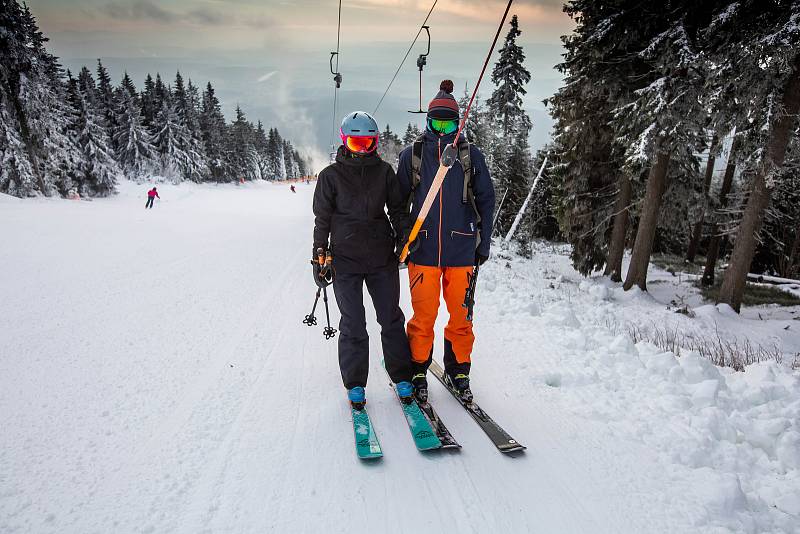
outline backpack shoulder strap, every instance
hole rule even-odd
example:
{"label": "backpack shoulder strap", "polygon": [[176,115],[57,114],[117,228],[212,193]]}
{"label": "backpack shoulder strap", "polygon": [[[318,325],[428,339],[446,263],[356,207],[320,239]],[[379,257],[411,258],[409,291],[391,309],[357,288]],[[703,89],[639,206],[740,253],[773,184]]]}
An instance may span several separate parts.
{"label": "backpack shoulder strap", "polygon": [[471,162],[470,143],[465,140],[458,143],[458,158],[463,170],[464,178],[464,182],[462,196],[462,204],[470,203],[476,215],[476,222],[480,225],[481,219],[481,215],[478,210],[475,202],[473,189],[474,181],[474,170]]}
{"label": "backpack shoulder strap", "polygon": [[463,170],[464,178],[464,182],[462,196],[462,204],[470,204],[475,213],[477,229],[476,236],[476,250],[481,242],[480,226],[482,218],[475,201],[473,188],[474,182],[474,170],[471,160],[470,143],[465,139],[458,142],[458,158]]}
{"label": "backpack shoulder strap", "polygon": [[421,181],[422,158],[423,152],[423,135],[419,135],[415,140],[412,146],[411,168],[412,172],[411,179],[411,188],[407,202],[407,212],[411,213],[411,208],[414,198],[416,189]]}
{"label": "backpack shoulder strap", "polygon": [[462,196],[462,204],[467,204],[469,200],[469,193],[472,187],[473,168],[472,168],[470,152],[470,146],[469,142],[462,138],[457,145],[458,151],[458,159],[462,167],[464,178],[464,184]]}

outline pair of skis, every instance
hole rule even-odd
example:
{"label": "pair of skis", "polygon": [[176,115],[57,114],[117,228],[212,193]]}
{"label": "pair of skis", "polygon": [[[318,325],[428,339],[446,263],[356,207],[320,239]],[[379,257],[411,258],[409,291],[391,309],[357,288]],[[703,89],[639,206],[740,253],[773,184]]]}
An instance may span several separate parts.
{"label": "pair of skis", "polygon": [[[446,448],[460,448],[461,446],[454,438],[429,402],[421,403],[414,400],[410,403],[400,403],[416,446],[421,451],[435,450]],[[507,453],[524,450],[525,447],[512,438],[509,434],[485,413],[474,401],[467,403],[460,398],[457,392],[445,383],[443,369],[435,361],[431,363],[430,369],[437,378],[470,414],[475,421],[484,431],[500,452]],[[372,459],[382,457],[382,450],[365,408],[358,410],[351,408],[357,452],[360,459]]]}

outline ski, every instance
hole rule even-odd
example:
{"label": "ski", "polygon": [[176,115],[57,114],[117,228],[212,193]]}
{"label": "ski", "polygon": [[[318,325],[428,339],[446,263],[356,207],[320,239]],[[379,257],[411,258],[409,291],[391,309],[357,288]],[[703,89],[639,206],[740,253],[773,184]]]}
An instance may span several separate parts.
{"label": "ski", "polygon": [[461,445],[457,442],[436,412],[430,402],[421,403],[417,401],[418,405],[429,421],[437,437],[440,441],[442,445],[442,448],[461,448]]}
{"label": "ski", "polygon": [[500,452],[507,453],[525,450],[527,448],[514,439],[499,425],[492,419],[480,408],[476,402],[465,403],[459,397],[456,391],[448,386],[445,381],[444,372],[442,368],[436,361],[432,361],[429,369],[437,378],[470,414],[475,421],[492,441]]}
{"label": "ski", "polygon": [[[415,400],[412,400],[409,404],[403,403],[394,386],[391,382],[389,384],[401,405],[404,415],[413,439],[418,450],[423,451],[440,449],[443,445],[431,424]],[[385,370],[385,363],[382,359],[381,363]]]}
{"label": "ski", "polygon": [[366,409],[357,410],[351,406],[351,412],[354,430],[356,451],[359,458],[364,460],[381,458],[383,456],[381,447]]}

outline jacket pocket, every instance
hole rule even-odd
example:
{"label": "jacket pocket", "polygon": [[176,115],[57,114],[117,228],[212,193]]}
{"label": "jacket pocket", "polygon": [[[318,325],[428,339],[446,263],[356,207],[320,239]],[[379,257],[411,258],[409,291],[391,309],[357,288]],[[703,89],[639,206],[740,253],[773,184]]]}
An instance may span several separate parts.
{"label": "jacket pocket", "polygon": [[475,232],[464,232],[456,230],[451,230],[449,239],[443,251],[442,258],[443,265],[454,266],[466,266],[470,265],[474,262],[477,238]]}
{"label": "jacket pocket", "polygon": [[477,233],[473,232],[465,232],[457,231],[453,230],[452,232],[451,230],[451,238],[461,237],[470,238],[475,238]]}

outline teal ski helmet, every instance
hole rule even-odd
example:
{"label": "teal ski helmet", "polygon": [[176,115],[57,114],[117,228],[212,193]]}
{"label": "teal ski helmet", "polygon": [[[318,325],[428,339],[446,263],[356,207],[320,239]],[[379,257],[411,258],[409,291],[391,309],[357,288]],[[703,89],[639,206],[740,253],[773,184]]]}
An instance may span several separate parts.
{"label": "teal ski helmet", "polygon": [[343,145],[351,152],[359,154],[365,154],[373,152],[377,149],[379,138],[379,128],[377,123],[371,115],[363,111],[356,111],[349,114],[343,119],[340,130],[340,134]]}

